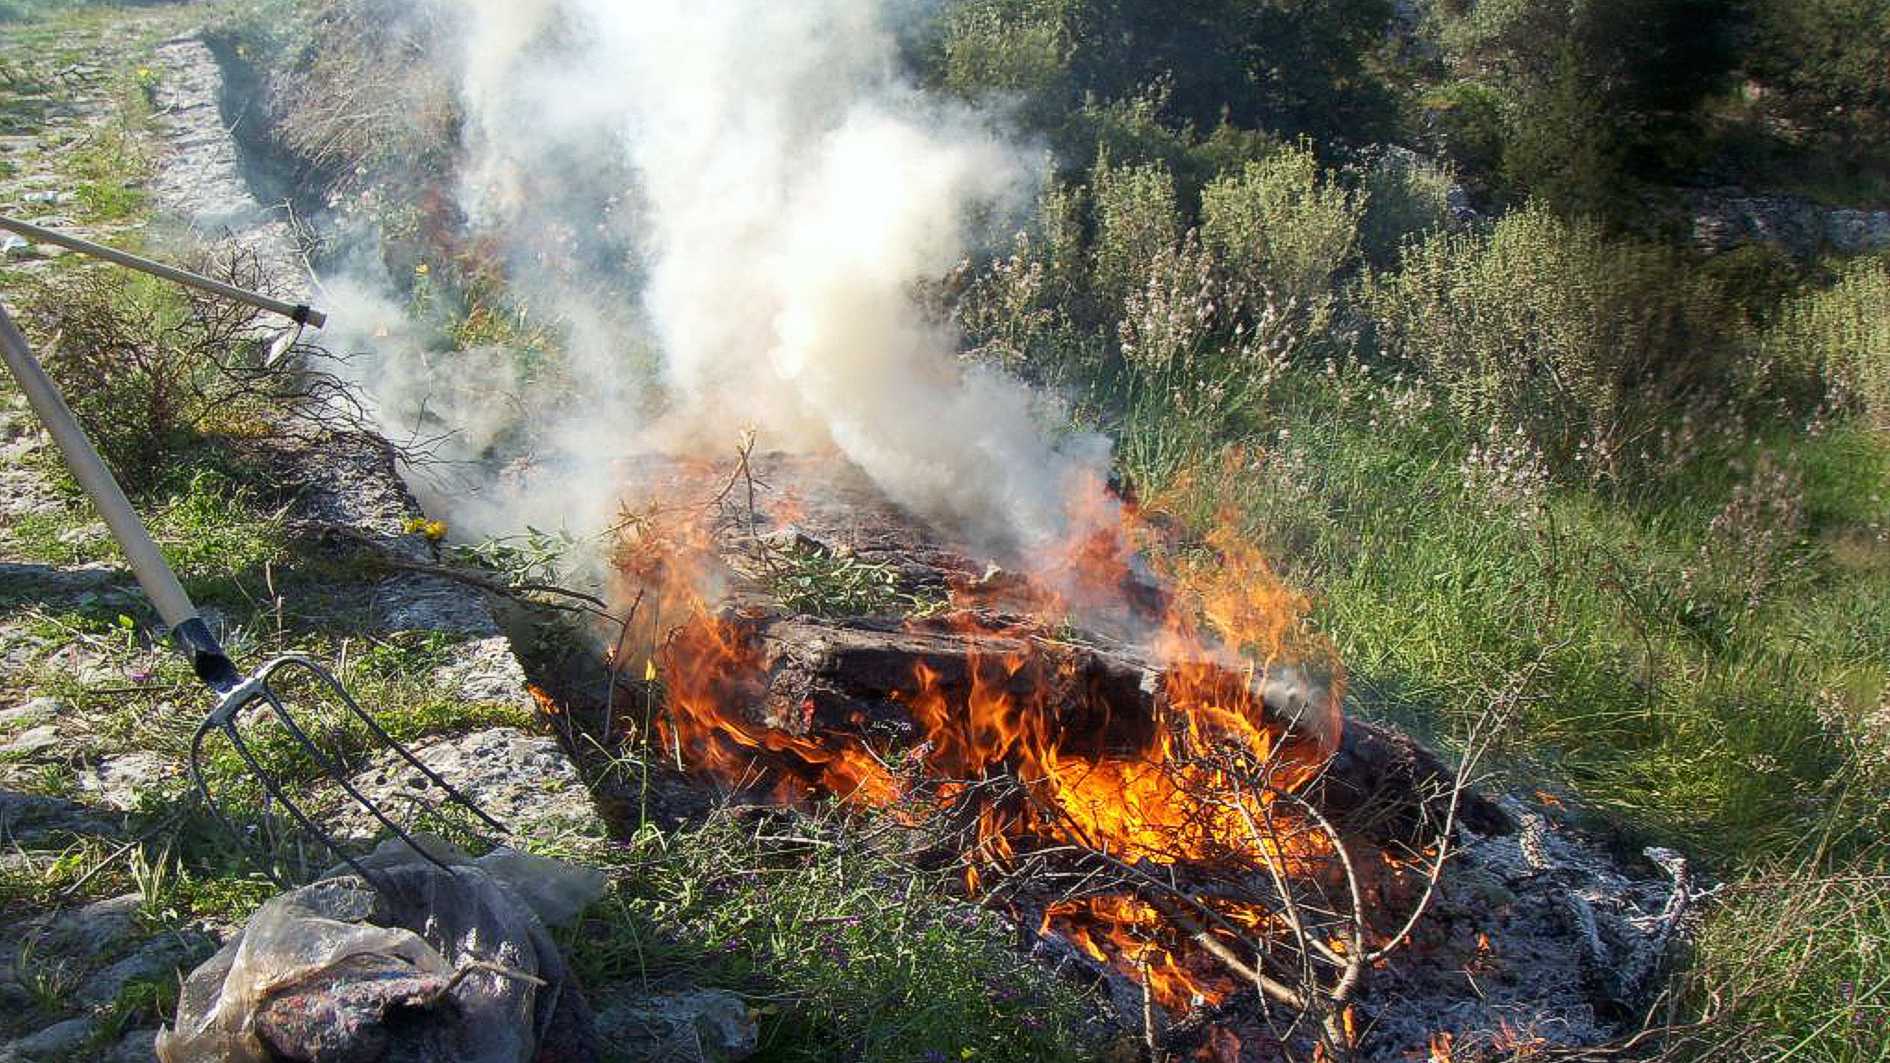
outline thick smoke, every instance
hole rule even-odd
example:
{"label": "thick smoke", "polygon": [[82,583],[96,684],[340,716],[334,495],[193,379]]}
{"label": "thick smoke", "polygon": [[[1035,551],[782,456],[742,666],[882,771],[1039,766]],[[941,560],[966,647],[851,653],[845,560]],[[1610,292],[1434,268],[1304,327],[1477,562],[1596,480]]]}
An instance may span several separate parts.
{"label": "thick smoke", "polygon": [[[1092,437],[1053,446],[1032,416],[1032,395],[1018,383],[956,361],[954,339],[915,304],[914,285],[947,273],[990,220],[1011,217],[1036,187],[1034,156],[969,109],[924,95],[902,77],[889,8],[876,0],[660,0],[468,0],[459,29],[457,81],[464,118],[461,203],[475,230],[502,239],[515,289],[566,322],[577,393],[529,418],[532,449],[559,476],[505,502],[509,519],[572,517],[574,498],[615,501],[607,460],[657,444],[725,454],[742,427],[756,427],[763,448],[837,452],[861,467],[894,500],[1001,553],[1023,552],[1060,533],[1073,484],[1101,469],[1106,446]],[[492,404],[452,403],[442,380],[405,373],[385,377],[395,407],[427,396],[434,417],[468,416],[468,439],[485,442],[497,435]],[[646,347],[657,352],[670,404],[655,423],[627,360]],[[506,373],[494,359],[452,362],[455,372]]]}

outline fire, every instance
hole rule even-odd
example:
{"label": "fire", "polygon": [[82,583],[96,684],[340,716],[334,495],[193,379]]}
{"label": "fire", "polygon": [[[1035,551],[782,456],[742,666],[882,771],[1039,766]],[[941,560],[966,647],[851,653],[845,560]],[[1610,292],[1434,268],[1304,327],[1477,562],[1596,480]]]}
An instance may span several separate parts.
{"label": "fire", "polygon": [[[1226,527],[1208,538],[1208,555],[1151,572],[1141,558],[1157,534],[1137,510],[1106,497],[1099,486],[1072,501],[1073,534],[1030,579],[1008,583],[1001,591],[1035,618],[1033,628],[990,630],[974,608],[991,588],[958,588],[948,616],[914,623],[916,630],[948,630],[975,646],[965,675],[948,676],[923,660],[914,665],[909,688],[896,694],[921,739],[902,749],[873,745],[860,735],[815,726],[814,706],[767,703],[768,653],[740,613],[721,610],[719,590],[731,582],[700,527],[666,527],[625,550],[619,568],[666,634],[653,653],[668,703],[659,738],[680,762],[742,788],[766,787],[775,800],[789,804],[829,797],[917,822],[975,801],[975,835],[967,848],[965,885],[973,894],[1026,849],[1067,845],[1135,867],[1205,865],[1286,876],[1311,874],[1332,845],[1279,798],[1310,781],[1338,745],[1340,680],[1329,652],[1300,633],[1305,601],[1285,589],[1260,555]],[[1152,998],[1172,1011],[1223,1000],[1243,986],[1200,942],[1201,934],[1257,965],[1252,938],[1280,935],[1279,917],[1260,905],[1220,900],[1199,927],[1185,928],[1133,893],[1108,893],[1049,904],[1041,928],[1146,986]],[[1056,629],[1059,623],[1097,618],[1118,632],[1133,632],[1160,664],[1153,721],[1115,729],[1105,707],[1071,705],[1067,696],[1082,686]],[[1318,688],[1296,682],[1284,661],[1312,663],[1332,676]]]}

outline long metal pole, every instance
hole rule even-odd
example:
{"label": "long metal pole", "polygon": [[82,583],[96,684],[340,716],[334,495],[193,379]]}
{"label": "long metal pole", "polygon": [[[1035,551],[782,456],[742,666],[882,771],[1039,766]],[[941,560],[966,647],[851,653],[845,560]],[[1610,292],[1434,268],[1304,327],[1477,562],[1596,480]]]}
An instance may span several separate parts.
{"label": "long metal pole", "polygon": [[247,304],[319,329],[327,323],[325,314],[304,304],[292,304],[227,284],[107,246],[1,215],[0,228],[12,231],[33,241],[52,244],[107,260],[111,262]]}
{"label": "long metal pole", "polygon": [[0,305],[0,354],[23,390],[28,401],[60,449],[74,477],[89,496],[125,552],[137,579],[167,625],[175,630],[198,618],[198,613],[120,487],[79,424],[65,400],[32,353],[27,341],[5,310]]}

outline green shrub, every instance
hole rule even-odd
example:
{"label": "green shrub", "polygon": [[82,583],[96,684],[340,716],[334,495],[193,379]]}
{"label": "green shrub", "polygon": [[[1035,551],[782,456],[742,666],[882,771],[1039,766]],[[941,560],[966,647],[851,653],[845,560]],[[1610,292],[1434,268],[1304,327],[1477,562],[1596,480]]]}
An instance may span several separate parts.
{"label": "green shrub", "polygon": [[1093,204],[1096,232],[1093,253],[1093,287],[1105,306],[1118,309],[1128,294],[1145,281],[1149,264],[1158,255],[1173,248],[1180,236],[1181,222],[1173,177],[1165,164],[1116,165],[1106,151],[1100,154],[1093,173]]}
{"label": "green shrub", "polygon": [[1540,3],[1533,0],[1485,0],[1437,15],[1438,40],[1454,81],[1451,92],[1459,112],[1445,126],[1447,140],[1467,150],[1457,156],[1467,167],[1491,166],[1516,198],[1541,198],[1566,214],[1618,213],[1634,209],[1633,179],[1688,171],[1700,165],[1703,141],[1697,104],[1725,87],[1735,56],[1735,6],[1714,0],[1593,0],[1577,4]]}
{"label": "green shrub", "polygon": [[1890,139],[1890,64],[1883,58],[1890,53],[1890,0],[1766,0],[1756,5],[1756,33],[1751,61],[1757,75],[1781,89],[1769,103],[1815,137],[1851,149],[1867,145],[1883,148]]}
{"label": "green shrub", "polygon": [[1016,4],[978,0],[949,7],[944,17],[942,78],[946,87],[965,98],[977,98],[994,92],[1018,95],[1024,103],[1026,119],[1041,122],[1053,118],[1052,107],[1066,103],[1071,90],[1069,60],[1073,45],[1066,27],[1055,11],[1041,10],[1042,5],[1028,4],[1018,11]]}
{"label": "green shrub", "polygon": [[1786,363],[1822,373],[1834,402],[1861,410],[1877,427],[1890,430],[1890,257],[1857,260],[1844,267],[1835,285],[1783,304],[1776,323],[1766,337],[1767,350]]}
{"label": "green shrub", "polygon": [[[293,358],[273,367],[263,365],[263,313],[245,305],[188,290],[141,274],[99,267],[57,272],[28,292],[28,317],[55,338],[42,352],[47,369],[103,456],[132,491],[157,485],[170,460],[205,431],[255,432],[268,409],[320,411],[329,400],[347,401],[346,391],[331,375],[297,366]],[[278,294],[253,252],[187,255],[186,267],[247,290]],[[332,423],[339,404],[324,419]]]}
{"label": "green shrub", "polygon": [[1447,228],[1453,217],[1450,194],[1457,181],[1451,167],[1408,151],[1393,149],[1382,154],[1365,168],[1360,181],[1364,210],[1359,229],[1359,240],[1364,255],[1375,268],[1394,267],[1405,242],[1412,237],[1426,235]]}
{"label": "green shrub", "polygon": [[1278,300],[1297,304],[1319,325],[1329,316],[1332,280],[1350,262],[1356,249],[1367,195],[1346,190],[1329,176],[1323,176],[1309,144],[1301,142],[1214,181],[1202,194],[1202,240],[1249,290],[1270,292]]}
{"label": "green shrub", "polygon": [[1686,270],[1676,254],[1665,249],[1608,239],[1592,224],[1564,222],[1540,206],[1507,215],[1489,234],[1439,234],[1409,248],[1400,273],[1372,278],[1363,297],[1384,354],[1420,373],[1437,387],[1462,424],[1482,429],[1492,424],[1522,429],[1555,466],[1594,481],[1612,480],[1653,458],[1659,428],[1682,411],[1729,397],[1743,342],[1714,285]]}

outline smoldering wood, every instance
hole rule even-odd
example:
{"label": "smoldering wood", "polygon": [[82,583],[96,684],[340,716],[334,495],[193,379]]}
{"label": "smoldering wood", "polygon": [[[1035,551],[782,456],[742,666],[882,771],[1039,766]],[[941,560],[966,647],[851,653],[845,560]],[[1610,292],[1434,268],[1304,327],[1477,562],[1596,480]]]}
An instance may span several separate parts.
{"label": "smoldering wood", "polygon": [[[932,672],[937,689],[951,704],[966,704],[976,674],[1015,699],[1041,699],[1054,719],[1063,751],[1090,756],[1147,748],[1162,712],[1163,670],[1133,649],[1041,640],[1023,631],[981,628],[975,635],[952,629],[949,621],[913,624],[885,619],[827,619],[750,609],[722,616],[751,642],[762,668],[725,691],[726,705],[748,715],[750,722],[797,735],[824,732],[915,743],[922,738],[910,710],[919,665]],[[1420,744],[1400,733],[1356,718],[1344,722],[1340,744],[1307,794],[1350,835],[1412,851],[1429,847],[1444,819],[1454,773]],[[1289,724],[1298,710],[1284,701],[1286,686],[1257,673],[1247,682],[1270,719]],[[1467,795],[1458,814],[1484,835],[1510,829],[1503,813],[1483,798]],[[1007,673],[987,664],[1007,656],[1023,659],[1025,665]],[[1296,741],[1291,725],[1283,727],[1286,747]]]}

